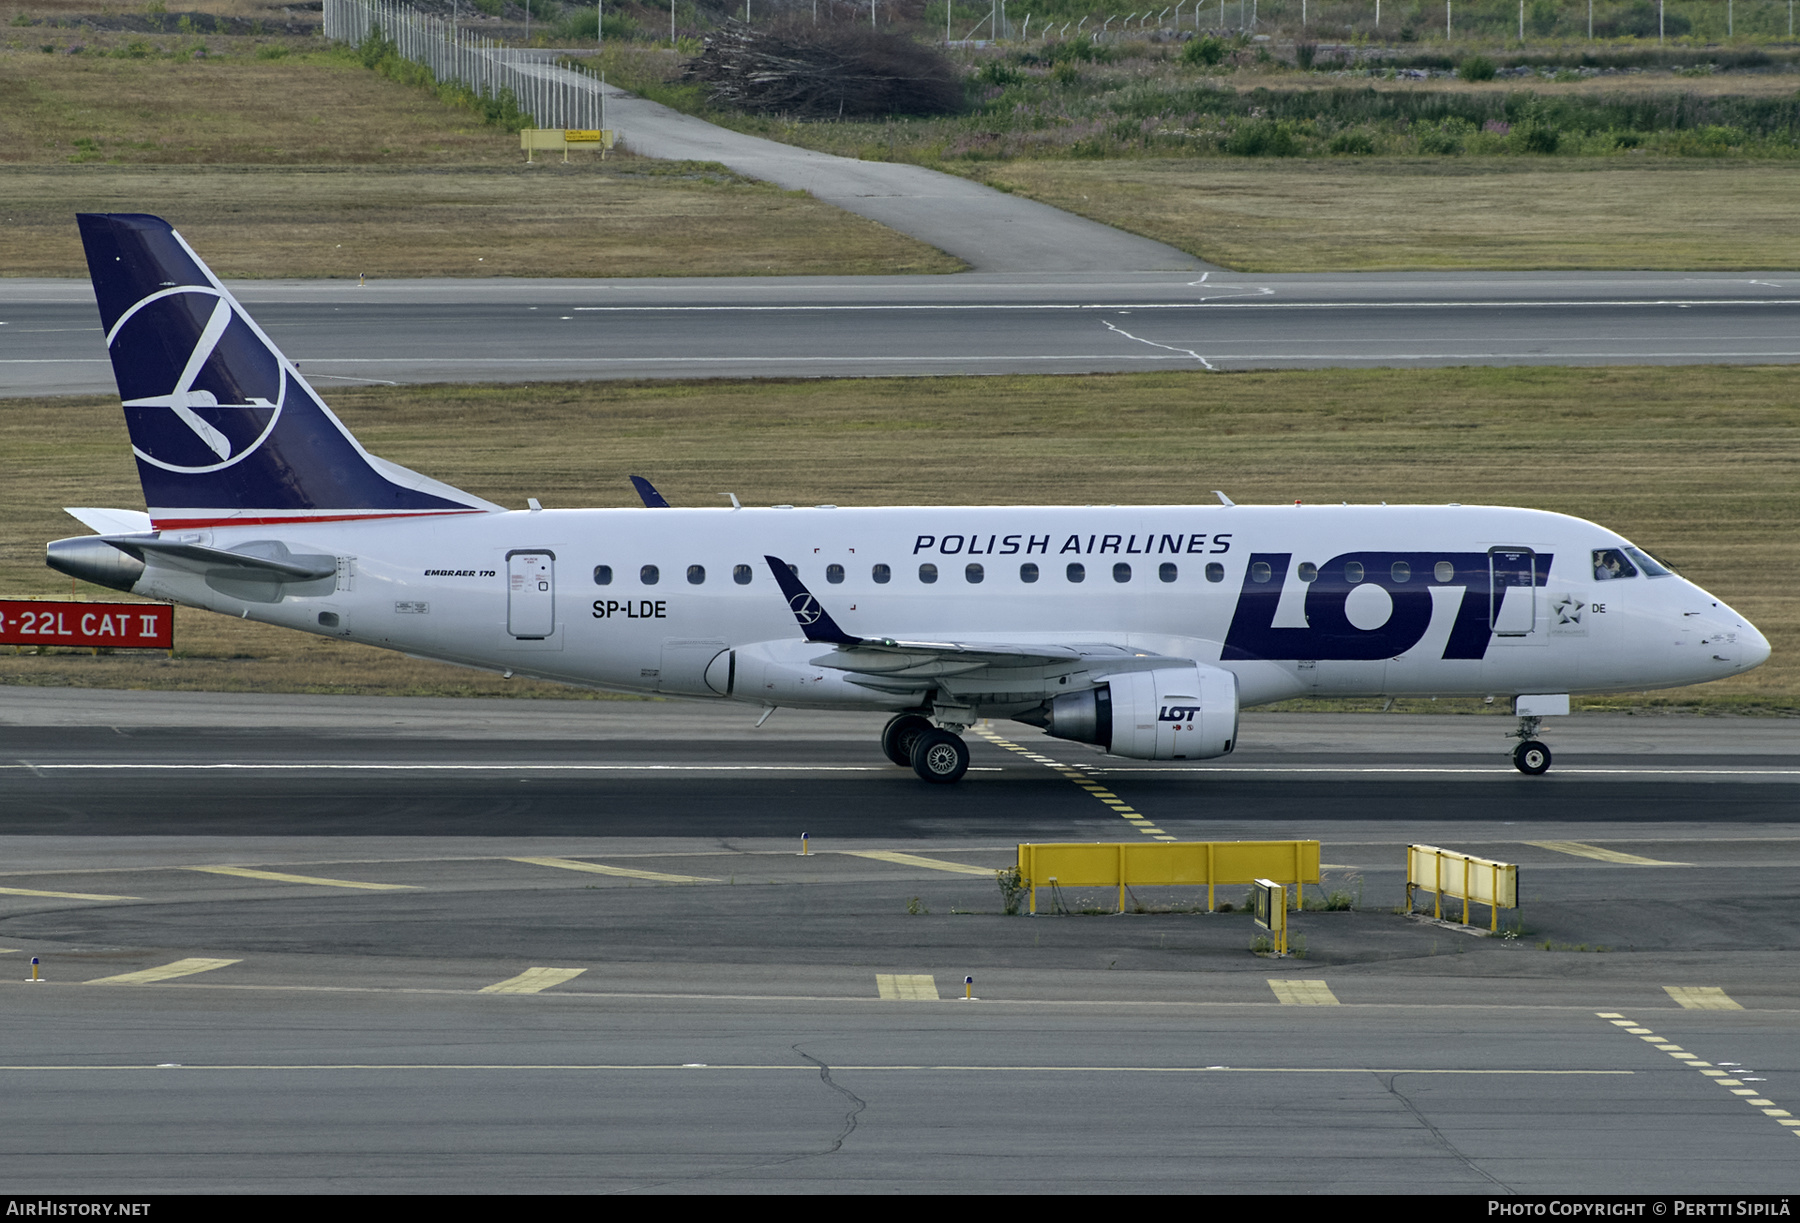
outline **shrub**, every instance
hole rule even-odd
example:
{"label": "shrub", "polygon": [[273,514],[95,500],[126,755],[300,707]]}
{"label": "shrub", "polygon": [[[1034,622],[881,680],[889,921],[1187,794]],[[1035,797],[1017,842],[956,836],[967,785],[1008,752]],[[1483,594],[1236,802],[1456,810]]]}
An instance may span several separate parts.
{"label": "shrub", "polygon": [[1254,157],[1259,156],[1284,157],[1297,155],[1300,150],[1295,134],[1287,124],[1263,120],[1256,120],[1239,126],[1225,142],[1225,151],[1233,155]]}
{"label": "shrub", "polygon": [[1361,131],[1348,131],[1337,134],[1329,143],[1329,151],[1336,155],[1366,155],[1374,153],[1375,149],[1374,141],[1368,133]]}
{"label": "shrub", "polygon": [[1458,67],[1457,74],[1461,80],[1480,82],[1494,80],[1497,70],[1494,62],[1483,56],[1476,55],[1465,58]]}
{"label": "shrub", "polygon": [[1228,53],[1228,48],[1225,42],[1211,35],[1191,40],[1183,47],[1182,56],[1183,62],[1189,65],[1211,67],[1216,66],[1222,62]]}
{"label": "shrub", "polygon": [[1548,155],[1556,152],[1560,144],[1561,134],[1556,128],[1543,124],[1534,123],[1519,127],[1513,134],[1525,152]]}
{"label": "shrub", "polygon": [[1315,64],[1317,52],[1317,44],[1310,42],[1296,42],[1295,47],[1295,62],[1297,67],[1304,71],[1311,71]]}

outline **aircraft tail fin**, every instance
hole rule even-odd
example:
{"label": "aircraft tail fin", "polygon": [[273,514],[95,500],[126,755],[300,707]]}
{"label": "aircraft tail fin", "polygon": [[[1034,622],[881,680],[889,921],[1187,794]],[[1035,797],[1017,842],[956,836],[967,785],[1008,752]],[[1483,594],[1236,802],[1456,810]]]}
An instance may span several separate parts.
{"label": "aircraft tail fin", "polygon": [[172,227],[158,217],[140,214],[81,214],[78,221],[150,517],[158,530],[219,525],[485,512],[504,508],[367,453],[277,347]]}

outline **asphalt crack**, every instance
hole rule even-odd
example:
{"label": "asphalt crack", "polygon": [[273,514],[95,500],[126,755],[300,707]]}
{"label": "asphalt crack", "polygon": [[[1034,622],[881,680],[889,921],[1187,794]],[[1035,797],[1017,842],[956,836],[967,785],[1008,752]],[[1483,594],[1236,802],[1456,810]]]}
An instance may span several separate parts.
{"label": "asphalt crack", "polygon": [[1466,1155],[1438,1129],[1410,1099],[1398,1090],[1396,1083],[1397,1075],[1376,1076],[1389,1094],[1403,1105],[1407,1110],[1444,1150],[1453,1156],[1471,1171],[1505,1192],[1516,1195],[1517,1191],[1485,1170]]}
{"label": "asphalt crack", "polygon": [[857,1117],[868,1106],[865,1101],[833,1080],[830,1068],[825,1062],[805,1052],[797,1044],[791,1047],[798,1056],[819,1067],[821,1081],[828,1087],[844,1096],[854,1106],[846,1113],[844,1128],[827,1149],[816,1153],[820,1155],[836,1154],[857,1127]]}

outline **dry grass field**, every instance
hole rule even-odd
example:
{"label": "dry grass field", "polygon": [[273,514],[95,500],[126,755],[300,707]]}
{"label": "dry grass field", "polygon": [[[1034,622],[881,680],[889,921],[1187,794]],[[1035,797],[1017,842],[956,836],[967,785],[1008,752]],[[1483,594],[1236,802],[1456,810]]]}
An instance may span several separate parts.
{"label": "dry grass field", "polygon": [[[551,507],[635,505],[626,474],[649,474],[676,505],[718,505],[728,489],[750,504],[1064,503],[1196,501],[1221,486],[1240,502],[1408,501],[1516,504],[1574,513],[1618,528],[1748,614],[1773,640],[1775,657],[1756,672],[1703,689],[1661,693],[1660,702],[1725,709],[1800,712],[1800,599],[1789,576],[1800,567],[1794,520],[1800,469],[1800,416],[1789,368],[1696,367],[1643,369],[1455,369],[959,379],[407,387],[332,391],[333,406],[373,451],[511,506],[533,495]],[[0,655],[0,683],[437,694],[523,694],[556,691],[182,610],[177,619],[178,656]],[[0,453],[8,456],[0,489],[0,590],[12,595],[63,596],[71,586],[41,564],[43,542],[83,531],[57,509],[64,504],[142,505],[116,400],[93,398],[0,402]]]}
{"label": "dry grass field", "polygon": [[[167,217],[207,253],[216,272],[233,277],[456,276],[611,276],[928,273],[960,270],[961,263],[915,240],[797,193],[746,180],[717,167],[575,152],[569,164],[546,158],[527,166],[515,135],[424,92],[387,80],[346,56],[311,49],[311,38],[167,37],[29,27],[30,46],[0,47],[0,219],[8,233],[0,248],[0,276],[83,276],[86,270],[71,214],[84,210],[148,211]],[[142,59],[42,53],[35,41],[57,48],[82,40],[128,46],[133,38],[150,49]],[[204,60],[176,54],[195,41],[216,49]],[[287,58],[258,59],[259,51],[293,46]]]}
{"label": "dry grass field", "polygon": [[1336,159],[1325,161],[1212,160],[1024,161],[957,167],[962,174],[1164,242],[1235,270],[1263,272],[1406,270],[1419,268],[1753,270],[1800,269],[1800,162],[1619,159]]}

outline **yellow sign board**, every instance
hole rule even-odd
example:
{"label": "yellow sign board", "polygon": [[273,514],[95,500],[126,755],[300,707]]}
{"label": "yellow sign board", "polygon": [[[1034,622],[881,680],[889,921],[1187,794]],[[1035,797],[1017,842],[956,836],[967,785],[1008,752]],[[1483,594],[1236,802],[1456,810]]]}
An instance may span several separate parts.
{"label": "yellow sign board", "polygon": [[529,162],[533,150],[550,149],[562,149],[567,162],[567,149],[572,144],[599,144],[603,153],[614,148],[616,133],[610,129],[527,129],[520,130],[520,147],[527,151]]}
{"label": "yellow sign board", "polygon": [[1418,843],[1408,847],[1407,897],[1409,911],[1415,888],[1434,893],[1434,916],[1441,919],[1443,898],[1461,899],[1463,903],[1462,924],[1468,924],[1470,902],[1489,905],[1492,909],[1490,929],[1497,929],[1497,909],[1518,907],[1517,866]]}
{"label": "yellow sign board", "polygon": [[1213,908],[1213,886],[1252,883],[1263,876],[1288,885],[1320,882],[1320,843],[1316,841],[1233,842],[1156,842],[1019,844],[1018,871],[1031,891],[1030,912],[1036,913],[1036,888],[1051,886],[1118,886],[1120,911],[1123,912],[1126,886],[1208,886],[1208,911]]}

